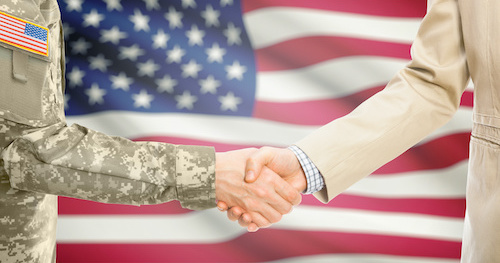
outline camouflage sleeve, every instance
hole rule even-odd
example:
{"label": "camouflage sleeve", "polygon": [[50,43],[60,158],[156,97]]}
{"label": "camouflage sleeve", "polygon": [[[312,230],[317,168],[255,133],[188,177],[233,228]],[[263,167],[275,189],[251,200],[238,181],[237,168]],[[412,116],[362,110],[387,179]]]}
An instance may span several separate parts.
{"label": "camouflage sleeve", "polygon": [[183,207],[191,209],[202,209],[215,207],[215,156],[213,148],[201,146],[185,146],[153,142],[135,142],[119,137],[113,137],[76,125],[68,127],[63,124],[56,124],[27,134],[17,139],[6,148],[2,155],[5,167],[9,175],[12,187],[23,190],[71,197],[107,203],[134,204],[134,205],[162,203],[178,199]]}

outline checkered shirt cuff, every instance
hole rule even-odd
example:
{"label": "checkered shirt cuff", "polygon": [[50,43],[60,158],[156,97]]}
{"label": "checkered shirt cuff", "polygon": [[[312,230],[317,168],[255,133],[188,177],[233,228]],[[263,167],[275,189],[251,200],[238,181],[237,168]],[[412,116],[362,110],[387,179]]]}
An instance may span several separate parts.
{"label": "checkered shirt cuff", "polygon": [[309,158],[299,147],[293,145],[288,148],[292,150],[297,157],[299,161],[306,176],[307,184],[307,188],[303,194],[312,194],[316,192],[322,190],[325,185],[323,177],[317,168],[314,164]]}

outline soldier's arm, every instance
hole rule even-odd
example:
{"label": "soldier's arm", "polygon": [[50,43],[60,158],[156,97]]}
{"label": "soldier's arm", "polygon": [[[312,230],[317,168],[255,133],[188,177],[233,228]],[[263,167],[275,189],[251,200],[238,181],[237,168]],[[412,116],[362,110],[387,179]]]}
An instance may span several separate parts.
{"label": "soldier's arm", "polygon": [[19,189],[109,203],[132,204],[136,205],[161,203],[173,200],[179,200],[182,206],[191,209],[200,209],[215,207],[215,155],[212,147],[194,146],[183,146],[152,142],[135,142],[119,137],[112,137],[77,125],[67,126],[61,123],[36,130],[17,139],[3,152],[2,157],[6,170],[9,174],[12,187]]}

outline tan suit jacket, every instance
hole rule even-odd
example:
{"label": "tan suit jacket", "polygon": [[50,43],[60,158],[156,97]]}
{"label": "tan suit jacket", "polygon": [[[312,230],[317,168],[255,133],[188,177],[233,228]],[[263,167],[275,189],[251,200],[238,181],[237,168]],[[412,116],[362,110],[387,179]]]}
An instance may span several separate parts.
{"label": "tan suit jacket", "polygon": [[461,96],[471,76],[475,87],[473,118],[467,190],[467,206],[462,251],[462,262],[500,262],[500,173],[499,169],[500,147],[500,0],[434,0],[420,28],[412,47],[412,61],[393,78],[385,89],[366,101],[351,113],[326,125],[297,143],[318,167],[325,179],[326,188],[315,196],[326,203],[354,183],[396,157],[430,133],[447,122],[456,111],[460,102]]}

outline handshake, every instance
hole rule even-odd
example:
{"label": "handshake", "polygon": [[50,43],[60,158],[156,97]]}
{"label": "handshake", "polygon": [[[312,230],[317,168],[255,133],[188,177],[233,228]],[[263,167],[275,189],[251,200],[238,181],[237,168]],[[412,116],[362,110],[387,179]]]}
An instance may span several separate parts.
{"label": "handshake", "polygon": [[282,215],[291,212],[293,206],[301,202],[301,194],[307,187],[306,177],[296,156],[290,149],[280,148],[264,147],[260,149],[245,149],[221,153],[216,153],[216,178],[215,182],[216,188],[217,208],[222,211],[227,211],[228,218],[233,221],[238,220],[240,225],[247,228],[249,232],[254,232],[261,228],[267,227],[281,220]]}

